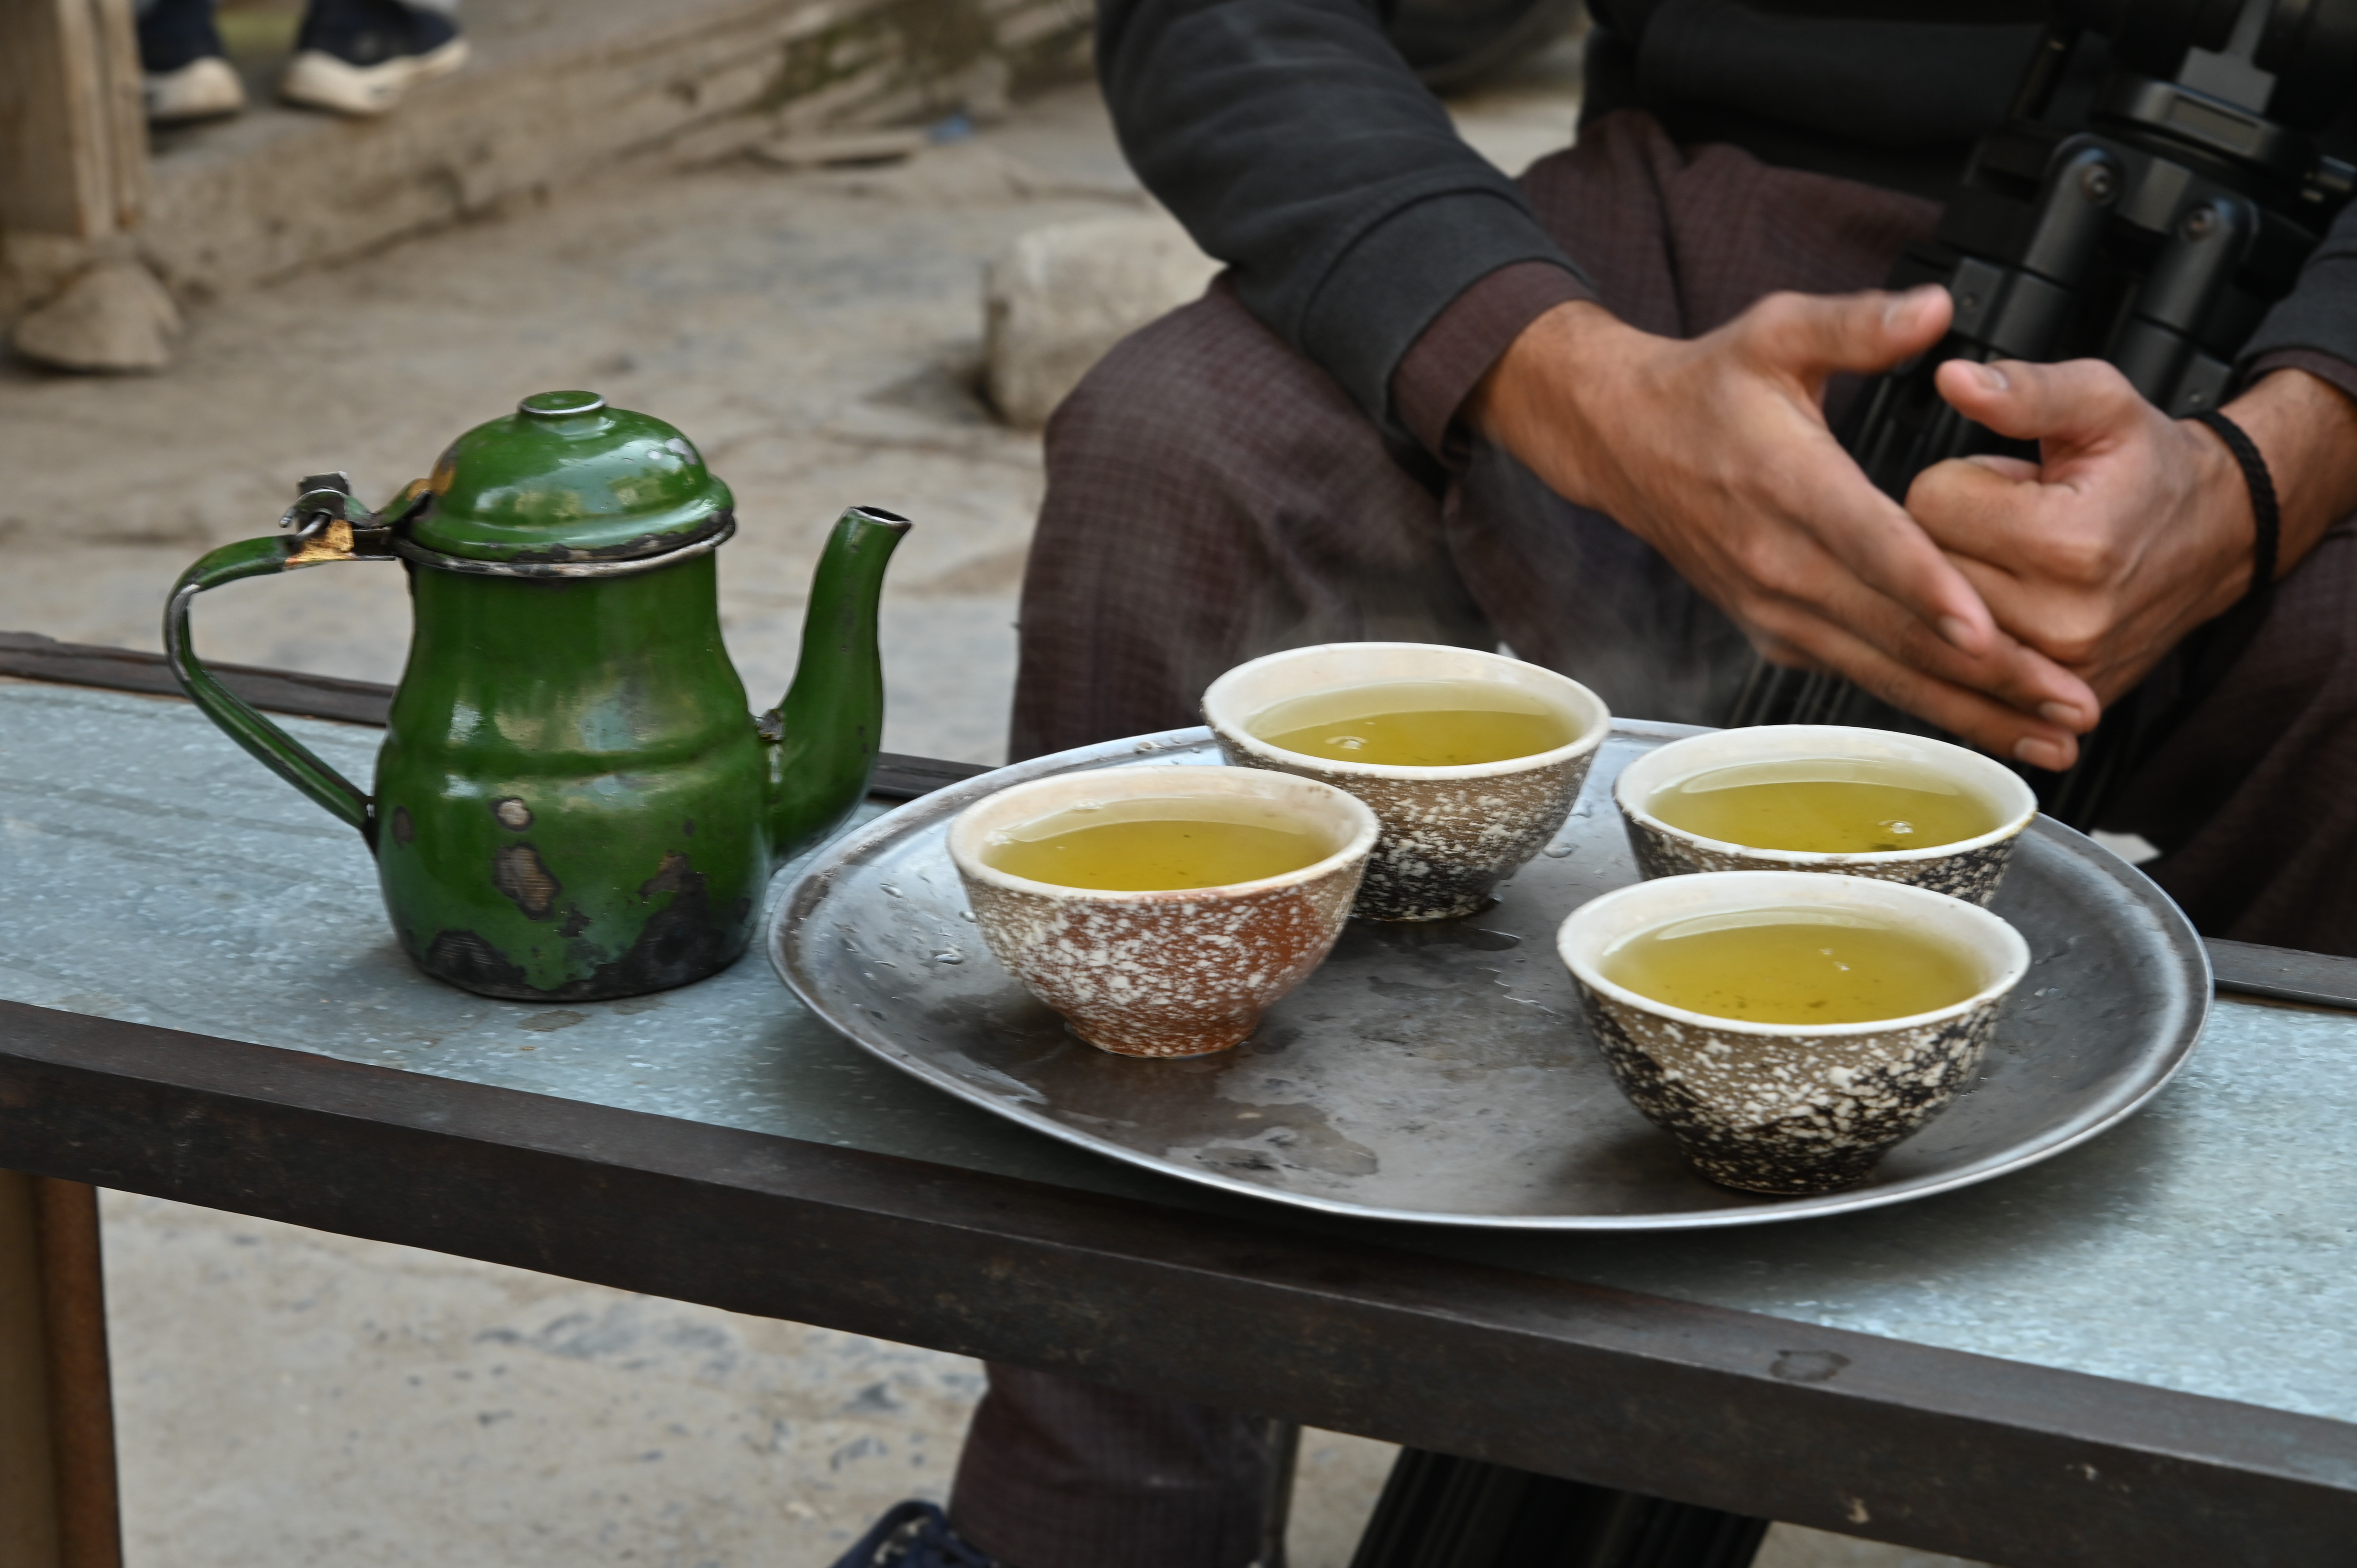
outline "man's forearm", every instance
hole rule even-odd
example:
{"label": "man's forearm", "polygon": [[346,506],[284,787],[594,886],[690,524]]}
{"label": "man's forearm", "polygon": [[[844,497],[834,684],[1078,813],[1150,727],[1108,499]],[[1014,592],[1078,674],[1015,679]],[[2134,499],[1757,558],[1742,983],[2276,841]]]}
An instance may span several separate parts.
{"label": "man's forearm", "polygon": [[2280,521],[2277,576],[2292,569],[2315,545],[2333,523],[2357,510],[2357,402],[2323,380],[2298,369],[2285,369],[2268,374],[2226,407],[2224,413],[2248,434],[2266,461],[2277,496]]}
{"label": "man's forearm", "polygon": [[1572,266],[1535,218],[1516,184],[1463,142],[1449,116],[1388,41],[1374,0],[1103,0],[1099,6],[1099,73],[1124,150],[1147,188],[1173,211],[1205,252],[1233,267],[1239,297],[1253,314],[1333,376],[1372,418],[1387,418],[1391,378],[1415,338],[1477,280],[1518,261]]}

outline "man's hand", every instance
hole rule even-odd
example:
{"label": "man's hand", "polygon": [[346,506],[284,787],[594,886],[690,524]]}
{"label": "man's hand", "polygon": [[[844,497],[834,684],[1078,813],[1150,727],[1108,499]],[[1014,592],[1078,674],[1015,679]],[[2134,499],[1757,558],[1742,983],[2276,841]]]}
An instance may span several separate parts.
{"label": "man's hand", "polygon": [[[2082,675],[2106,703],[2134,686],[2188,631],[2230,608],[2248,589],[2255,524],[2244,476],[2222,442],[2204,425],[2172,420],[2139,396],[2109,364],[2086,360],[2050,365],[1950,361],[1938,371],[1939,391],[1960,412],[2002,435],[2040,442],[2039,463],[1987,456],[1941,463],[1917,478],[1907,507],[1973,583],[2005,630]],[[2226,409],[2266,456],[2283,504],[2277,573],[2288,569],[2357,499],[2357,406],[2324,382],[2296,370],[2271,375]]]}
{"label": "man's hand", "polygon": [[1603,511],[1652,544],[1775,661],[1834,671],[1899,706],[2004,755],[2051,768],[2068,766],[2100,710],[2086,682],[2002,629],[1967,576],[1899,505],[1875,489],[1829,433],[1820,407],[1824,382],[1835,372],[1880,371],[1930,347],[1946,330],[1949,298],[1936,287],[1904,295],[1770,295],[1717,331],[1693,341],[1661,338],[1631,328],[1592,304],[1558,306],[1523,331],[1477,391],[1468,410],[1475,425],[1569,500]]}

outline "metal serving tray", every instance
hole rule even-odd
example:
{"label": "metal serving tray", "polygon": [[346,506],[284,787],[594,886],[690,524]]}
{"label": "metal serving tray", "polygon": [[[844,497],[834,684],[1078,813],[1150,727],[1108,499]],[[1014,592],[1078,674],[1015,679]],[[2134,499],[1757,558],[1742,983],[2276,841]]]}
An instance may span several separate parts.
{"label": "metal serving tray", "polygon": [[997,965],[980,939],[944,844],[947,823],[969,803],[1009,784],[1050,774],[1121,766],[1218,763],[1208,731],[1193,728],[1058,754],[952,786],[879,818],[823,851],[774,908],[767,940],[778,972],[813,1011],[875,1055],[923,1080],[1050,1136],[1186,1180],[1329,1213],[1397,1220],[1524,1230],[1664,1230],[1760,1223],[1888,1205],[1985,1180],[2055,1155],[2126,1117],[2163,1086],[2191,1052],[2210,1004],[2210,967],[2201,942],[2179,909],[2140,873],[2079,833],[2041,818],[2026,833],[1995,908],[2029,940],[2034,967],[2008,1003],[1977,1082],[1932,1123],[1894,1149],[1869,1184],[1835,1194],[1776,1199],[1726,1191],[1691,1175],[1674,1145],[1620,1095],[1588,1036],[1553,933],[1573,907],[1638,876],[1609,790],[1636,755],[1692,731],[1680,725],[1617,722],[1566,828],[1483,914],[1430,926],[1352,923],[1319,972],[1270,1011],[1257,1036],[1231,1053],[1164,1062],[1113,1057],[1080,1041]]}

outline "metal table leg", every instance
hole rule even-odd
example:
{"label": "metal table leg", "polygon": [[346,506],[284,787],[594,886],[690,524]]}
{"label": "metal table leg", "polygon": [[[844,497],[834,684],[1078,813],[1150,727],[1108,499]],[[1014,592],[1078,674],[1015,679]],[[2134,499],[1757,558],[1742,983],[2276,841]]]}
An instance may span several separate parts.
{"label": "metal table leg", "polygon": [[1403,1450],[1353,1558],[1352,1568],[1749,1568],[1770,1521],[1428,1452]]}
{"label": "metal table leg", "polygon": [[83,1184],[0,1171],[0,1568],[122,1568],[96,1190]]}

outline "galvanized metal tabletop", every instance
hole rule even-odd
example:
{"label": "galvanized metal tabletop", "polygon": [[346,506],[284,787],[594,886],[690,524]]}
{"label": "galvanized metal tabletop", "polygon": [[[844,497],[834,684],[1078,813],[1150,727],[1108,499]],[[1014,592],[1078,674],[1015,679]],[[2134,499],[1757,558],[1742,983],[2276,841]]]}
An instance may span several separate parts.
{"label": "galvanized metal tabletop", "polygon": [[[1900,1208],[1759,1229],[1655,1235],[1482,1234],[1298,1215],[1149,1175],[1028,1132],[892,1071],[804,1014],[755,953],[714,981],[653,997],[553,1008],[476,998],[419,977],[393,945],[361,842],[261,770],[184,703],[64,685],[0,683],[0,1164],[1182,1392],[1440,1449],[2010,1563],[2336,1562],[2357,1535],[2357,1015],[2222,997],[2192,1064],[2135,1120],[2033,1170]],[[367,778],[378,733],[358,725],[290,720],[297,737],[353,778]]]}

